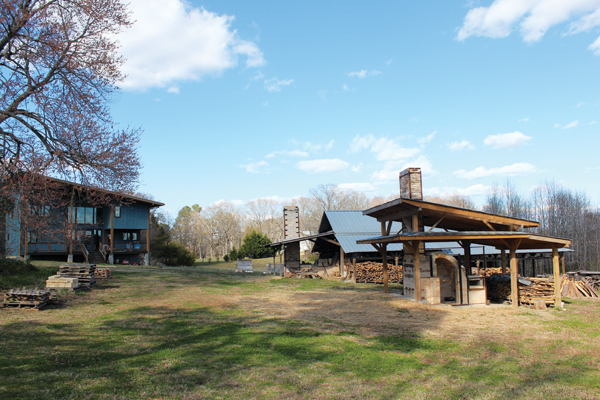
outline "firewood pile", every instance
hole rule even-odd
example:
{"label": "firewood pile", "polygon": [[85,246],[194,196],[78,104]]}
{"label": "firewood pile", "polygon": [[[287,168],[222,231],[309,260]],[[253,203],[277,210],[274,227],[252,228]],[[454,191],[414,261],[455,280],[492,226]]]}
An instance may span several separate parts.
{"label": "firewood pile", "polygon": [[583,281],[592,288],[596,292],[600,290],[600,272],[596,271],[578,271],[576,272],[569,272],[568,275],[570,280],[579,281]]}
{"label": "firewood pile", "polygon": [[92,285],[96,283],[94,275],[96,268],[95,264],[66,264],[59,267],[58,275],[62,277],[73,278],[78,278],[78,282],[80,286],[83,286],[88,288]]}
{"label": "firewood pile", "polygon": [[[495,275],[502,274],[502,268],[498,267],[493,267],[495,268],[480,268],[479,272],[480,276],[491,277],[489,276]],[[506,273],[510,273],[510,269],[508,266],[506,269]]]}
{"label": "firewood pile", "polygon": [[29,308],[40,309],[48,304],[50,297],[50,292],[41,290],[23,290],[11,290],[8,292],[4,293],[4,299],[2,305],[3,307],[24,308]]}
{"label": "firewood pile", "polygon": [[317,273],[313,271],[311,267],[302,266],[302,268],[298,271],[290,270],[285,274],[285,278],[290,278],[297,277],[295,278],[316,279],[322,279],[322,277]]}
{"label": "firewood pile", "polygon": [[[357,283],[383,283],[383,263],[371,262],[363,262],[361,263],[356,263],[354,270]],[[388,264],[388,282],[393,283],[403,283],[403,278],[402,267]]]}
{"label": "firewood pile", "polygon": [[111,272],[109,268],[96,268],[94,272],[94,277],[98,279],[110,279],[111,277]]}
{"label": "firewood pile", "polygon": [[[524,304],[532,305],[537,301],[543,302],[547,305],[553,305],[555,301],[554,292],[554,283],[553,279],[543,278],[521,278],[518,283],[519,295],[519,303]],[[497,274],[488,277],[486,281],[488,297],[489,301],[512,304],[511,293],[511,277],[507,274]],[[528,286],[525,282],[529,283]]]}

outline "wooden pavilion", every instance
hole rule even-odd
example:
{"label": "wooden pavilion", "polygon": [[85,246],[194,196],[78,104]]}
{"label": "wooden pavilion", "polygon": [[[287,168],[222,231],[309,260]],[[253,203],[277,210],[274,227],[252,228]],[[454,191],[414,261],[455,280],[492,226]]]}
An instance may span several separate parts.
{"label": "wooden pavilion", "polygon": [[[470,267],[470,246],[474,244],[493,246],[502,251],[502,270],[506,271],[506,254],[507,250],[511,277],[511,300],[514,307],[519,306],[518,285],[518,273],[516,251],[520,249],[534,250],[551,249],[552,253],[554,282],[560,282],[560,275],[558,249],[569,247],[571,240],[528,233],[523,230],[540,226],[537,222],[428,202],[422,200],[421,175],[419,168],[410,168],[400,173],[400,186],[401,198],[366,210],[363,214],[377,219],[381,226],[381,236],[360,240],[358,244],[371,244],[382,256],[384,267],[384,291],[388,292],[387,277],[387,246],[393,243],[401,243],[404,247],[403,267],[405,280],[404,296],[414,297],[416,301],[421,301],[423,284],[430,284],[425,279],[437,277],[436,262],[438,258],[443,262],[446,257],[442,254],[432,257],[425,256],[425,243],[440,242],[458,242],[464,250],[463,267],[458,266],[455,261],[453,266],[446,262],[443,267],[458,270],[451,272],[456,279],[455,291],[460,299],[455,304],[468,304],[468,294]],[[555,283],[555,305],[561,305],[560,285]],[[402,222],[402,229],[396,233],[391,232],[393,222]]]}

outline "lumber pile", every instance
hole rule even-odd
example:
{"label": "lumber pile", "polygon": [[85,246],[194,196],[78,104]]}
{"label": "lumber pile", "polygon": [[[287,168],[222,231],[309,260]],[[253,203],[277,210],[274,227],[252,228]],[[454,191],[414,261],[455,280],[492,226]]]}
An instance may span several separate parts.
{"label": "lumber pile", "polygon": [[525,278],[524,280],[531,282],[529,286],[520,282],[519,283],[519,300],[521,304],[534,305],[535,301],[545,302],[547,306],[553,306],[555,302],[555,283],[553,278]]}
{"label": "lumber pile", "polygon": [[30,308],[39,309],[48,304],[50,296],[50,292],[41,290],[23,290],[11,290],[8,292],[4,293],[4,299],[2,305],[3,307],[24,308]]}
{"label": "lumber pile", "polygon": [[49,276],[46,282],[46,289],[56,289],[54,290],[63,289],[74,290],[79,288],[79,279],[70,277],[64,277],[60,275]]}
{"label": "lumber pile", "polygon": [[96,267],[95,264],[66,264],[60,266],[58,274],[61,277],[78,278],[78,282],[80,286],[83,286],[88,288],[96,282],[94,275]]}
{"label": "lumber pile", "polygon": [[587,277],[583,277],[576,273],[570,273],[565,276],[563,276],[561,284],[561,295],[566,297],[573,298],[583,298],[585,297],[598,298],[599,296],[597,292],[594,288],[589,282]]}
{"label": "lumber pile", "polygon": [[111,277],[111,272],[109,268],[96,268],[94,272],[94,277],[98,279],[110,279]]}
{"label": "lumber pile", "polygon": [[509,275],[495,274],[496,275],[491,275],[486,278],[487,296],[488,300],[499,303],[509,302],[511,294],[511,281]]}
{"label": "lumber pile", "polygon": [[[480,268],[479,272],[480,276],[491,277],[489,276],[502,274],[502,268],[498,267],[494,267],[492,268]],[[506,269],[506,273],[510,273],[510,269],[508,266]]]}
{"label": "lumber pile", "polygon": [[[354,271],[357,283],[383,283],[383,263],[371,262],[355,263]],[[402,267],[388,264],[388,282],[393,283],[402,283],[403,281]]]}

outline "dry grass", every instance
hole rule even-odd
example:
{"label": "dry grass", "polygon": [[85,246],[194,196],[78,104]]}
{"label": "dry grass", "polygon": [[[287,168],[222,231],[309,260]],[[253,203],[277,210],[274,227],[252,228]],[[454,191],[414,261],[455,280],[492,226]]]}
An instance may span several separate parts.
{"label": "dry grass", "polygon": [[64,295],[65,304],[42,311],[0,310],[0,353],[8,356],[0,358],[0,398],[116,398],[125,399],[280,398],[299,399],[466,398],[489,399],[520,398],[537,399],[600,398],[600,302],[569,302],[565,312],[516,309],[504,306],[478,307],[425,306],[383,293],[381,286],[312,280],[280,279],[260,274],[236,274],[221,270],[197,268],[113,267],[114,279],[104,281],[87,293]]}

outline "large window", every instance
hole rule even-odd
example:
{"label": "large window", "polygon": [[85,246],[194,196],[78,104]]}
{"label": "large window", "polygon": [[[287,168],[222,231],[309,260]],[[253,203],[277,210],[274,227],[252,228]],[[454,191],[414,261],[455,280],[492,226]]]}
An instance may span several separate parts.
{"label": "large window", "polygon": [[138,233],[136,232],[123,232],[123,241],[137,241],[138,239]]}
{"label": "large window", "polygon": [[102,209],[98,208],[88,207],[68,207],[68,219],[69,223],[86,224],[97,224],[102,223]]}

